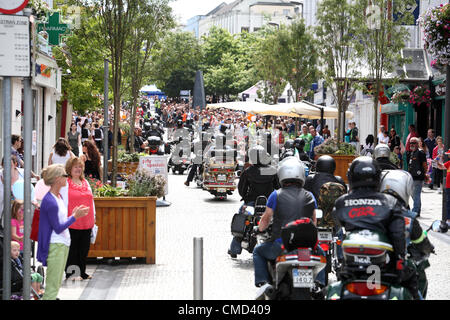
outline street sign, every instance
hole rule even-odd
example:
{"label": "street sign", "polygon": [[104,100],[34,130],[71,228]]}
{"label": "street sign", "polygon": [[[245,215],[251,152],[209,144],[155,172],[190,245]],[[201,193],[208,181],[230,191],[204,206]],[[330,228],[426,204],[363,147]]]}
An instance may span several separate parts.
{"label": "street sign", "polygon": [[0,13],[7,14],[14,14],[18,12],[23,10],[27,4],[28,4],[29,0],[0,0]]}
{"label": "street sign", "polygon": [[25,77],[30,77],[30,61],[29,18],[25,16],[4,15],[0,15],[0,43],[5,44],[0,47],[0,76]]}
{"label": "street sign", "polygon": [[47,32],[48,36],[48,41],[50,45],[59,46],[60,43],[63,36],[66,36],[70,34],[70,30],[69,25],[61,22],[60,13],[58,12],[53,12],[52,14],[47,16],[47,22],[38,24],[38,30],[37,28],[38,33],[43,31]]}

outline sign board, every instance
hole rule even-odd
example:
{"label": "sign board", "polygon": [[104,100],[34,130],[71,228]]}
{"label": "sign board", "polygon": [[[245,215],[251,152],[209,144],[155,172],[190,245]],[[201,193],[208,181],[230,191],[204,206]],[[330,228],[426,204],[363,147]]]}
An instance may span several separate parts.
{"label": "sign board", "polygon": [[43,23],[39,23],[37,29],[38,33],[43,31],[48,34],[48,42],[50,45],[59,46],[61,41],[62,37],[70,34],[70,30],[69,25],[61,22],[60,12],[53,12],[52,14],[47,16],[47,22]]}
{"label": "sign board", "polygon": [[189,90],[181,90],[180,92],[180,96],[183,97],[190,97],[190,95],[191,91]]}
{"label": "sign board", "polygon": [[18,12],[23,10],[26,6],[28,4],[29,0],[0,0],[0,13],[7,14],[14,14]]}
{"label": "sign board", "polygon": [[0,15],[0,43],[3,44],[0,48],[0,76],[25,77],[30,77],[30,43],[29,18],[25,16],[4,15]]}
{"label": "sign board", "polygon": [[167,166],[168,160],[168,156],[146,156],[144,157],[140,157],[139,166],[139,170],[144,170],[149,171],[152,176],[157,175],[162,175],[166,181],[165,191],[165,195],[169,194],[168,193],[168,170]]}

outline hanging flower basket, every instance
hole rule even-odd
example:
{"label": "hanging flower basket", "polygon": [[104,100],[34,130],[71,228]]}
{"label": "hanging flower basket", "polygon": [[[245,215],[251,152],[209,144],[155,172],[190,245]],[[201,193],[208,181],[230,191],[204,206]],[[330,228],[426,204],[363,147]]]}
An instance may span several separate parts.
{"label": "hanging flower basket", "polygon": [[421,86],[417,86],[412,92],[411,90],[409,101],[411,104],[419,106],[419,105],[426,104],[427,107],[431,107],[432,98],[431,97],[431,92],[427,87]]}
{"label": "hanging flower basket", "polygon": [[435,60],[439,64],[444,66],[450,63],[450,45],[449,41],[450,37],[450,4],[442,5],[428,9],[418,20],[419,24],[424,30],[424,39],[425,43],[424,48]]}
{"label": "hanging flower basket", "polygon": [[408,101],[410,97],[410,93],[407,91],[398,91],[394,93],[391,98],[391,102],[399,104],[400,103],[408,102]]}

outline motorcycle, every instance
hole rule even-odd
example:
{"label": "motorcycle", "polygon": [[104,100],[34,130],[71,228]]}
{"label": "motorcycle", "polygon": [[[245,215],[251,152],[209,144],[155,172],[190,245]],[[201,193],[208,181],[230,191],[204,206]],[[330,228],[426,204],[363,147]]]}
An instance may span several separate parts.
{"label": "motorcycle", "polygon": [[251,253],[253,252],[253,250],[257,243],[257,239],[256,235],[253,230],[255,226],[257,226],[264,212],[266,207],[267,199],[265,196],[259,196],[256,201],[254,206],[243,206],[240,211],[240,212],[234,215],[232,220],[231,227],[231,231],[232,235],[238,239],[241,243],[241,247]]}
{"label": "motorcycle", "polygon": [[191,162],[190,153],[190,147],[183,150],[183,148],[178,148],[178,144],[183,142],[180,137],[179,141],[174,141],[169,143],[170,147],[171,145],[172,153],[168,162],[168,170],[172,169],[173,175],[177,172],[182,175],[188,168]]}
{"label": "motorcycle", "polygon": [[164,145],[160,137],[154,136],[150,136],[147,138],[149,149],[148,151],[150,155],[163,155],[165,154]]}
{"label": "motorcycle", "polygon": [[[232,162],[225,161],[217,157],[211,157],[205,161],[204,165],[203,178],[203,189],[207,191],[213,195],[218,199],[222,200],[226,199],[228,195],[232,195],[232,194],[236,188],[235,177],[235,168],[236,166],[234,161]],[[234,149],[232,152],[234,153]]]}
{"label": "motorcycle", "polygon": [[318,231],[316,227],[308,217],[291,222],[282,229],[281,237],[283,242],[283,253],[274,261],[268,261],[268,268],[272,281],[261,288],[257,295],[257,300],[311,300],[316,298],[316,279],[318,274],[326,265],[326,260],[325,256],[320,255],[314,249],[318,240]]}
{"label": "motorcycle", "polygon": [[334,231],[332,227],[324,226],[320,226],[319,222],[318,233],[318,244],[322,249],[325,253],[326,259],[326,264],[325,285],[328,285],[329,279],[329,274],[333,272],[336,274],[337,278],[339,278],[339,273],[341,266],[340,262],[337,255],[337,248],[341,245],[341,241],[335,235]]}
{"label": "motorcycle", "polygon": [[[347,234],[345,239],[342,244],[344,256],[344,263],[341,274],[341,280],[328,286],[327,291],[327,300],[414,300],[411,292],[406,288],[396,284],[397,275],[388,273],[386,267],[389,260],[388,252],[393,251],[393,248],[385,234],[379,232],[367,230],[359,230]],[[429,254],[418,258],[409,252],[407,260],[407,264],[415,269],[419,274],[419,293],[425,299],[428,285],[424,271],[429,265],[428,260]],[[439,230],[440,221],[435,221],[427,231],[432,230]]]}

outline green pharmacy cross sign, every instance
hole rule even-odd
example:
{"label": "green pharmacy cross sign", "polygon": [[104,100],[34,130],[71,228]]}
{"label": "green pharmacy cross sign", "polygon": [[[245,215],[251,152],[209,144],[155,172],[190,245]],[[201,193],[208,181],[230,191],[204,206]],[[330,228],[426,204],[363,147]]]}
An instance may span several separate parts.
{"label": "green pharmacy cross sign", "polygon": [[68,24],[61,23],[60,16],[60,12],[55,12],[52,14],[47,16],[47,22],[41,23],[38,24],[38,30],[37,28],[38,33],[42,31],[47,32],[48,36],[48,40],[50,45],[59,46],[62,36],[66,36],[70,34],[70,28]]}

